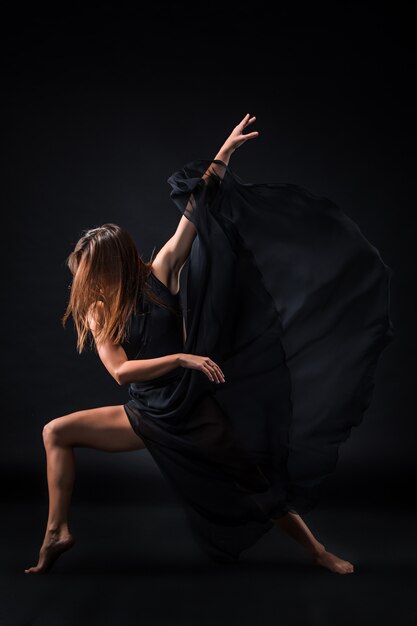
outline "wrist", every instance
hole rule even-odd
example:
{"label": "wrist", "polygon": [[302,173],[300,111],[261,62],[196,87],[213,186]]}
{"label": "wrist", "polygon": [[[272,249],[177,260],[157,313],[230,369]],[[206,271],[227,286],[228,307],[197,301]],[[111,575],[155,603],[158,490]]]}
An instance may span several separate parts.
{"label": "wrist", "polygon": [[174,356],[176,356],[175,361],[176,365],[180,367],[184,367],[184,353],[179,353]]}
{"label": "wrist", "polygon": [[227,165],[232,154],[234,150],[229,146],[231,145],[224,144],[220,149],[215,158],[222,161]]}

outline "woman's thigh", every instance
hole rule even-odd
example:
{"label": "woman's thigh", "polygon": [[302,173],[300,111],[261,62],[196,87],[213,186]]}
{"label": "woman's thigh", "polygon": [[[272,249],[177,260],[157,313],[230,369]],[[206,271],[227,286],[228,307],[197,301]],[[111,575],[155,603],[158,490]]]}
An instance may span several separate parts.
{"label": "woman's thigh", "polygon": [[44,426],[43,433],[45,444],[68,446],[89,447],[104,451],[115,452],[139,450],[145,448],[144,442],[135,432],[130,423],[123,405],[113,405],[77,411],[54,419],[49,422]]}

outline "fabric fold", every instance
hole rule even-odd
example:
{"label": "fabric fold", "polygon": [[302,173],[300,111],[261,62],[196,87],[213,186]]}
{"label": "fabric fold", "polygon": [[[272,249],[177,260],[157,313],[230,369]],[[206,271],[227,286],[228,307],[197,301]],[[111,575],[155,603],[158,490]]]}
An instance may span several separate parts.
{"label": "fabric fold", "polygon": [[371,401],[378,360],[394,333],[389,311],[391,268],[384,263],[378,251],[364,236],[357,225],[335,203],[294,184],[245,182],[221,160],[202,159],[192,161],[169,176],[170,196],[182,215],[193,223],[197,232],[188,260],[185,315],[187,336],[182,352],[211,357],[222,368],[227,382],[216,385],[198,370],[183,369],[175,380],[156,390],[151,384],[133,388],[126,411],[167,480],[173,485],[185,507],[195,536],[205,551],[215,560],[235,560],[273,526],[272,518],[289,511],[305,514],[317,504],[325,478],[335,469],[340,444],[348,438],[352,427],[360,424]]}
{"label": "fabric fold", "polygon": [[[335,469],[340,444],[348,438],[352,427],[360,424],[371,401],[378,359],[394,335],[389,306],[391,268],[384,263],[378,250],[366,239],[357,225],[340,207],[326,197],[316,196],[301,186],[284,183],[246,183],[221,160],[202,159],[190,162],[168,178],[172,199],[181,212],[195,224],[199,236],[198,251],[203,247],[211,265],[209,296],[204,297],[208,325],[222,318],[226,333],[219,332],[211,348],[213,358],[217,356],[232,366],[231,379],[235,392],[219,389],[216,398],[232,417],[236,435],[242,446],[253,452],[263,423],[267,424],[270,436],[257,445],[260,456],[267,450],[281,453],[285,437],[274,435],[288,429],[287,499],[293,509],[301,513],[310,510],[318,500],[323,479]],[[216,281],[235,286],[234,301],[240,305],[230,307],[230,297],[209,302],[211,293],[221,292]],[[242,416],[232,403],[238,392],[241,404],[253,406],[253,414]],[[221,229],[230,243],[229,250],[216,240],[215,229]],[[243,345],[252,337],[254,341],[250,366]],[[204,182],[201,177],[214,164],[217,173]],[[188,292],[194,299],[198,281],[191,282]],[[262,416],[254,405],[262,407],[265,400],[268,415]],[[262,345],[262,336],[268,337],[268,350]]]}

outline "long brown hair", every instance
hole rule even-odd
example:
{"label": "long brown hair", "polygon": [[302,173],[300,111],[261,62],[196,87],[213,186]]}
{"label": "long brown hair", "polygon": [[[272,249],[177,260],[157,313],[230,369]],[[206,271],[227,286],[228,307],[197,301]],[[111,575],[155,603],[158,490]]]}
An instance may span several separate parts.
{"label": "long brown hair", "polygon": [[[77,334],[77,349],[80,354],[83,350],[90,334],[90,347],[101,344],[109,338],[118,343],[125,341],[129,317],[138,312],[139,295],[143,294],[150,300],[179,314],[179,310],[159,299],[146,282],[150,274],[155,248],[149,261],[144,261],[139,255],[134,241],[126,229],[113,223],[107,223],[97,227],[85,230],[66,260],[73,277],[68,305],[61,321],[64,327],[68,317],[72,314]],[[101,321],[94,339],[88,323],[88,315],[95,313],[98,301],[101,303],[100,317]]]}

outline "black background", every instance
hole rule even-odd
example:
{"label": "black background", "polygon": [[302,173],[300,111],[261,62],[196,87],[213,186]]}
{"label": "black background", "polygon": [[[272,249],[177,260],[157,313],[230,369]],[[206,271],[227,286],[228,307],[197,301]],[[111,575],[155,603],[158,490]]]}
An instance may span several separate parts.
{"label": "black background", "polygon": [[[392,615],[411,624],[417,613],[411,606],[411,581],[415,574],[415,538],[411,532],[414,509],[416,420],[414,400],[414,253],[415,101],[412,96],[415,79],[414,34],[409,10],[397,3],[392,8],[364,3],[278,4],[259,2],[221,5],[217,2],[156,4],[146,8],[118,10],[106,3],[44,15],[38,10],[8,17],[2,24],[2,188],[2,383],[1,458],[5,507],[3,536],[9,549],[3,574],[8,592],[1,617],[5,624],[83,624],[96,618],[101,624],[221,624],[286,623],[326,624],[337,618],[338,622],[387,618],[388,588]],[[322,507],[308,518],[319,536],[360,566],[351,577],[306,568],[303,552],[275,533],[249,552],[247,569],[236,574],[213,573],[187,536],[182,512],[147,451],[113,455],[77,448],[77,480],[73,501],[73,526],[81,537],[77,551],[70,552],[41,583],[22,573],[35,559],[42,536],[47,504],[42,428],[47,421],[76,410],[126,402],[127,387],[118,387],[92,351],[77,355],[72,324],[61,327],[71,277],[64,261],[84,229],[112,221],[128,228],[145,258],[173,233],[180,216],[169,196],[168,175],[192,159],[212,158],[244,114],[256,115],[259,138],[249,141],[234,154],[229,165],[245,180],[255,182],[293,182],[336,201],[356,222],[393,270],[390,310],[396,336],[379,363],[373,401],[362,424],[341,449],[339,467],[329,481]],[[75,599],[66,613],[50,600],[66,577]],[[85,582],[111,587],[116,596],[92,595],[80,583],[80,571]],[[329,580],[334,587],[330,596],[320,595]],[[344,606],[347,588],[354,602]],[[366,608],[355,612],[361,596]]]}

